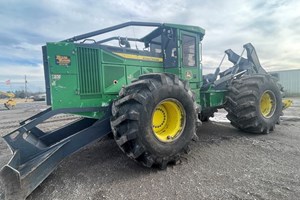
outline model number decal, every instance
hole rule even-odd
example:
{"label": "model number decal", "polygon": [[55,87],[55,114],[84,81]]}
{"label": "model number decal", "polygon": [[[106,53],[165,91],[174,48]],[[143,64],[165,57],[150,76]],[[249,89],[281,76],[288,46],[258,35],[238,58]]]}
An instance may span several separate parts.
{"label": "model number decal", "polygon": [[61,79],[61,75],[59,74],[53,74],[52,77],[53,80],[60,80]]}
{"label": "model number decal", "polygon": [[63,66],[67,66],[71,64],[71,60],[70,56],[58,55],[56,55],[55,58],[55,63],[58,65]]}

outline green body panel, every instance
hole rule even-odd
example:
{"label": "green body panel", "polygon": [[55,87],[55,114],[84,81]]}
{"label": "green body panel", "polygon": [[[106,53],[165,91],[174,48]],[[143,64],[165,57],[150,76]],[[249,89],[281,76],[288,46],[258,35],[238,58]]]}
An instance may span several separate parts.
{"label": "green body panel", "polygon": [[[113,99],[115,99],[122,87],[131,83],[134,79],[138,78],[141,74],[158,72],[163,73],[162,62],[153,62],[129,59],[125,59],[110,52],[107,52],[101,48],[87,47],[72,43],[61,42],[57,43],[47,43],[47,51],[49,67],[50,81],[51,101],[52,109],[86,107],[104,107],[109,105]],[[87,117],[98,118],[102,117],[104,113],[84,113],[83,115]],[[69,64],[63,63],[58,63],[57,56],[63,56],[70,60]]]}
{"label": "green body panel", "polygon": [[[145,55],[145,51],[130,49],[127,54],[127,49],[116,47],[112,48],[105,45],[98,45],[67,42],[48,43],[46,45],[50,87],[52,109],[70,108],[99,107],[108,107],[112,101],[117,98],[121,88],[129,84],[143,74],[168,72],[178,75],[180,78],[188,81],[192,90],[195,94],[196,102],[203,107],[216,107],[221,106],[224,102],[224,91],[215,91],[209,90],[205,92],[199,92],[203,82],[202,73],[200,43],[205,33],[204,29],[194,26],[189,26],[173,24],[164,24],[164,27],[170,27],[176,29],[177,41],[177,52],[178,50],[177,60],[178,66],[170,68],[164,66],[164,62],[163,57],[153,57]],[[182,37],[187,36],[194,37],[196,42],[194,55],[196,62],[195,66],[184,66],[183,61],[183,54]],[[100,119],[105,113],[92,112],[94,113],[81,113],[82,116]]]}
{"label": "green body panel", "polygon": [[219,107],[223,105],[225,101],[225,95],[227,91],[225,90],[210,90],[203,92],[201,91],[200,95],[201,99],[200,105],[201,103],[202,108]]}

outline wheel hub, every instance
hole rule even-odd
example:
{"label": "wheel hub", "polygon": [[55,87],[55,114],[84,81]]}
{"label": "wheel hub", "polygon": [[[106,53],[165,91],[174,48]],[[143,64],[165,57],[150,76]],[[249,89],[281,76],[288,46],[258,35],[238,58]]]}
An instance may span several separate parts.
{"label": "wheel hub", "polygon": [[179,138],[179,137],[183,131],[185,125],[186,119],[186,115],[182,105],[180,102],[174,99],[168,99],[164,100],[158,104],[153,112],[152,117],[152,126],[153,132],[156,138],[162,142],[170,142],[174,141]]}
{"label": "wheel hub", "polygon": [[275,96],[273,92],[268,90],[269,91],[265,91],[261,97],[260,102],[260,111],[263,116],[263,117],[268,118],[272,117],[275,111],[276,105],[276,100]]}

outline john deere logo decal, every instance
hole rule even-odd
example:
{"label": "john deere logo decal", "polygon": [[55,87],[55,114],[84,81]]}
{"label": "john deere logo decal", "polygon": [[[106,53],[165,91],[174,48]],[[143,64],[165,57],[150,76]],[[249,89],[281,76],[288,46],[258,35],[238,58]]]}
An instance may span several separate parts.
{"label": "john deere logo decal", "polygon": [[186,71],[186,76],[185,74],[186,79],[189,79],[187,80],[192,79],[193,75],[191,71]]}
{"label": "john deere logo decal", "polygon": [[56,54],[55,60],[56,64],[62,66],[66,66],[70,65],[71,61],[69,56],[57,55]]}

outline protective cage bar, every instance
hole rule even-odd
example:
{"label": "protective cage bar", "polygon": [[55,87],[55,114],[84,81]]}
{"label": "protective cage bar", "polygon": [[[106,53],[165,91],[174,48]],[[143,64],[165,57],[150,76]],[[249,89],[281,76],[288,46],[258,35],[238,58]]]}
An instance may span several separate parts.
{"label": "protective cage bar", "polygon": [[153,27],[159,27],[163,24],[159,23],[149,22],[142,22],[130,21],[132,22],[128,22],[113,26],[99,30],[87,33],[81,35],[75,36],[71,38],[63,40],[62,42],[74,42],[80,40],[81,40],[98,35],[100,35],[109,32],[113,31],[130,26],[136,26]]}
{"label": "protective cage bar", "polygon": [[[5,187],[5,195],[6,199],[24,199],[39,185],[46,179],[63,159],[84,146],[92,142],[102,138],[111,132],[110,121],[110,106],[108,107],[98,108],[94,107],[88,108],[71,108],[54,110],[48,109],[40,113],[21,122],[20,127],[3,137],[4,141],[7,143],[13,154],[10,160],[1,170],[0,174]],[[62,127],[53,131],[45,132],[35,126],[55,115],[63,113],[100,112],[105,112],[105,116],[100,120],[88,118],[81,118]]]}

